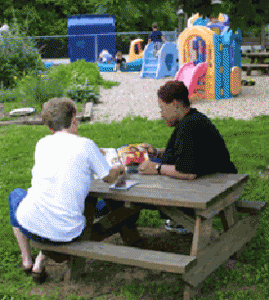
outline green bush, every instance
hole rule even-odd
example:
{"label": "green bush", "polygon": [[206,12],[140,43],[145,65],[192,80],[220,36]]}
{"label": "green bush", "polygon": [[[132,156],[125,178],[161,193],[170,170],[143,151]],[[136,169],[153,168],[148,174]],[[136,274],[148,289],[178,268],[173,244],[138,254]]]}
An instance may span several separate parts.
{"label": "green bush", "polygon": [[16,88],[17,97],[17,101],[24,100],[28,105],[32,105],[34,103],[39,103],[41,107],[43,103],[47,102],[50,99],[56,97],[62,97],[65,95],[63,87],[61,83],[48,77],[34,76],[29,76],[31,77],[26,77],[19,82]]}
{"label": "green bush", "polygon": [[77,102],[84,103],[89,102],[98,103],[99,97],[99,95],[98,94],[94,92],[94,87],[87,84],[87,82],[86,81],[84,85],[77,84],[73,84],[70,88],[66,90],[66,96],[72,99]]}
{"label": "green bush", "polygon": [[4,89],[2,88],[0,91],[0,103],[15,102],[16,98],[16,94],[14,90]]}
{"label": "green bush", "polygon": [[96,63],[91,63],[87,62],[83,59],[66,65],[60,65],[56,68],[52,69],[48,71],[47,75],[57,80],[63,84],[64,88],[68,88],[74,84],[79,84],[83,85],[87,79],[88,84],[92,86],[97,87],[98,85],[102,85],[103,80],[101,76],[98,68]]}
{"label": "green bush", "polygon": [[27,38],[26,33],[21,31],[19,26],[16,21],[16,19],[14,16],[14,23],[10,25],[10,32],[3,35],[0,44],[0,82],[2,82],[3,86],[7,88],[11,88],[15,86],[15,81],[14,77],[21,77],[26,74],[27,74],[33,69],[45,71],[45,67],[38,52],[36,48],[33,40]]}

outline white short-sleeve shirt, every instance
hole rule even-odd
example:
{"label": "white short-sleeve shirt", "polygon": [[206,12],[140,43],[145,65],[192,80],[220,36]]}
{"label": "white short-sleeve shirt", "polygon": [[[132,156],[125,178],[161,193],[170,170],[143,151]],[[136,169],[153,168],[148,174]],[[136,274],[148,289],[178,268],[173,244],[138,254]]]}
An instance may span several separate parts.
{"label": "white short-sleeve shirt", "polygon": [[95,173],[101,180],[108,175],[111,168],[108,164],[95,143],[89,139],[65,132],[56,132],[55,134],[44,137],[37,143],[35,151],[35,162],[32,172],[32,176],[31,187],[27,190],[27,195],[22,201],[18,207],[16,214],[17,220],[22,227],[35,234],[53,241],[60,241],[67,242],[79,236],[85,228],[86,220],[84,215],[85,199],[90,190],[91,182]]}

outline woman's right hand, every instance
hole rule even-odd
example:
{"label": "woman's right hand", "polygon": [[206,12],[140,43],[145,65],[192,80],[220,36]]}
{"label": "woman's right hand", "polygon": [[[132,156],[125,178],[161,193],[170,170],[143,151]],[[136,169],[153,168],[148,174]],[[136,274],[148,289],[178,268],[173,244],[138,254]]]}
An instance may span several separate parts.
{"label": "woman's right hand", "polygon": [[103,180],[108,183],[114,183],[118,178],[120,176],[124,175],[126,172],[126,167],[124,165],[120,164],[116,164],[114,165],[113,165],[109,172],[108,176],[106,176]]}

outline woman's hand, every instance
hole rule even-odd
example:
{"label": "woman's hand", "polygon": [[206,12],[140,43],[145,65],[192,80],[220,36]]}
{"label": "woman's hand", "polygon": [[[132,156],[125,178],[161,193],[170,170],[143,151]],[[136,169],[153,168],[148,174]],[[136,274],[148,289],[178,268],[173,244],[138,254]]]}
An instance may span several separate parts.
{"label": "woman's hand", "polygon": [[102,180],[105,182],[110,183],[114,183],[118,178],[120,176],[124,175],[126,172],[126,168],[125,166],[121,164],[117,164],[117,165],[112,166],[111,170],[109,172],[108,176],[107,176]]}
{"label": "woman's hand", "polygon": [[138,169],[140,174],[145,175],[153,175],[158,174],[158,171],[156,169],[156,165],[158,165],[158,163],[153,162],[149,161],[145,161],[139,165]]}
{"label": "woman's hand", "polygon": [[151,145],[152,144],[146,144],[146,142],[143,146],[143,149],[145,149],[145,152],[146,150],[150,158],[157,158],[158,156],[158,150]]}

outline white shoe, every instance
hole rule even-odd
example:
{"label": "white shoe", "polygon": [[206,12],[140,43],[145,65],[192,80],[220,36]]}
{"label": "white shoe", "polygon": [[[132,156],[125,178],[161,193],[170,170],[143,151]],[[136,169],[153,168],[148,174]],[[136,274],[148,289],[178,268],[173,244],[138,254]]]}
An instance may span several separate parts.
{"label": "white shoe", "polygon": [[167,221],[166,219],[166,222],[165,229],[170,231],[173,232],[179,233],[182,234],[187,234],[191,233],[191,232],[185,229],[180,225],[175,223],[172,221],[168,219]]}

